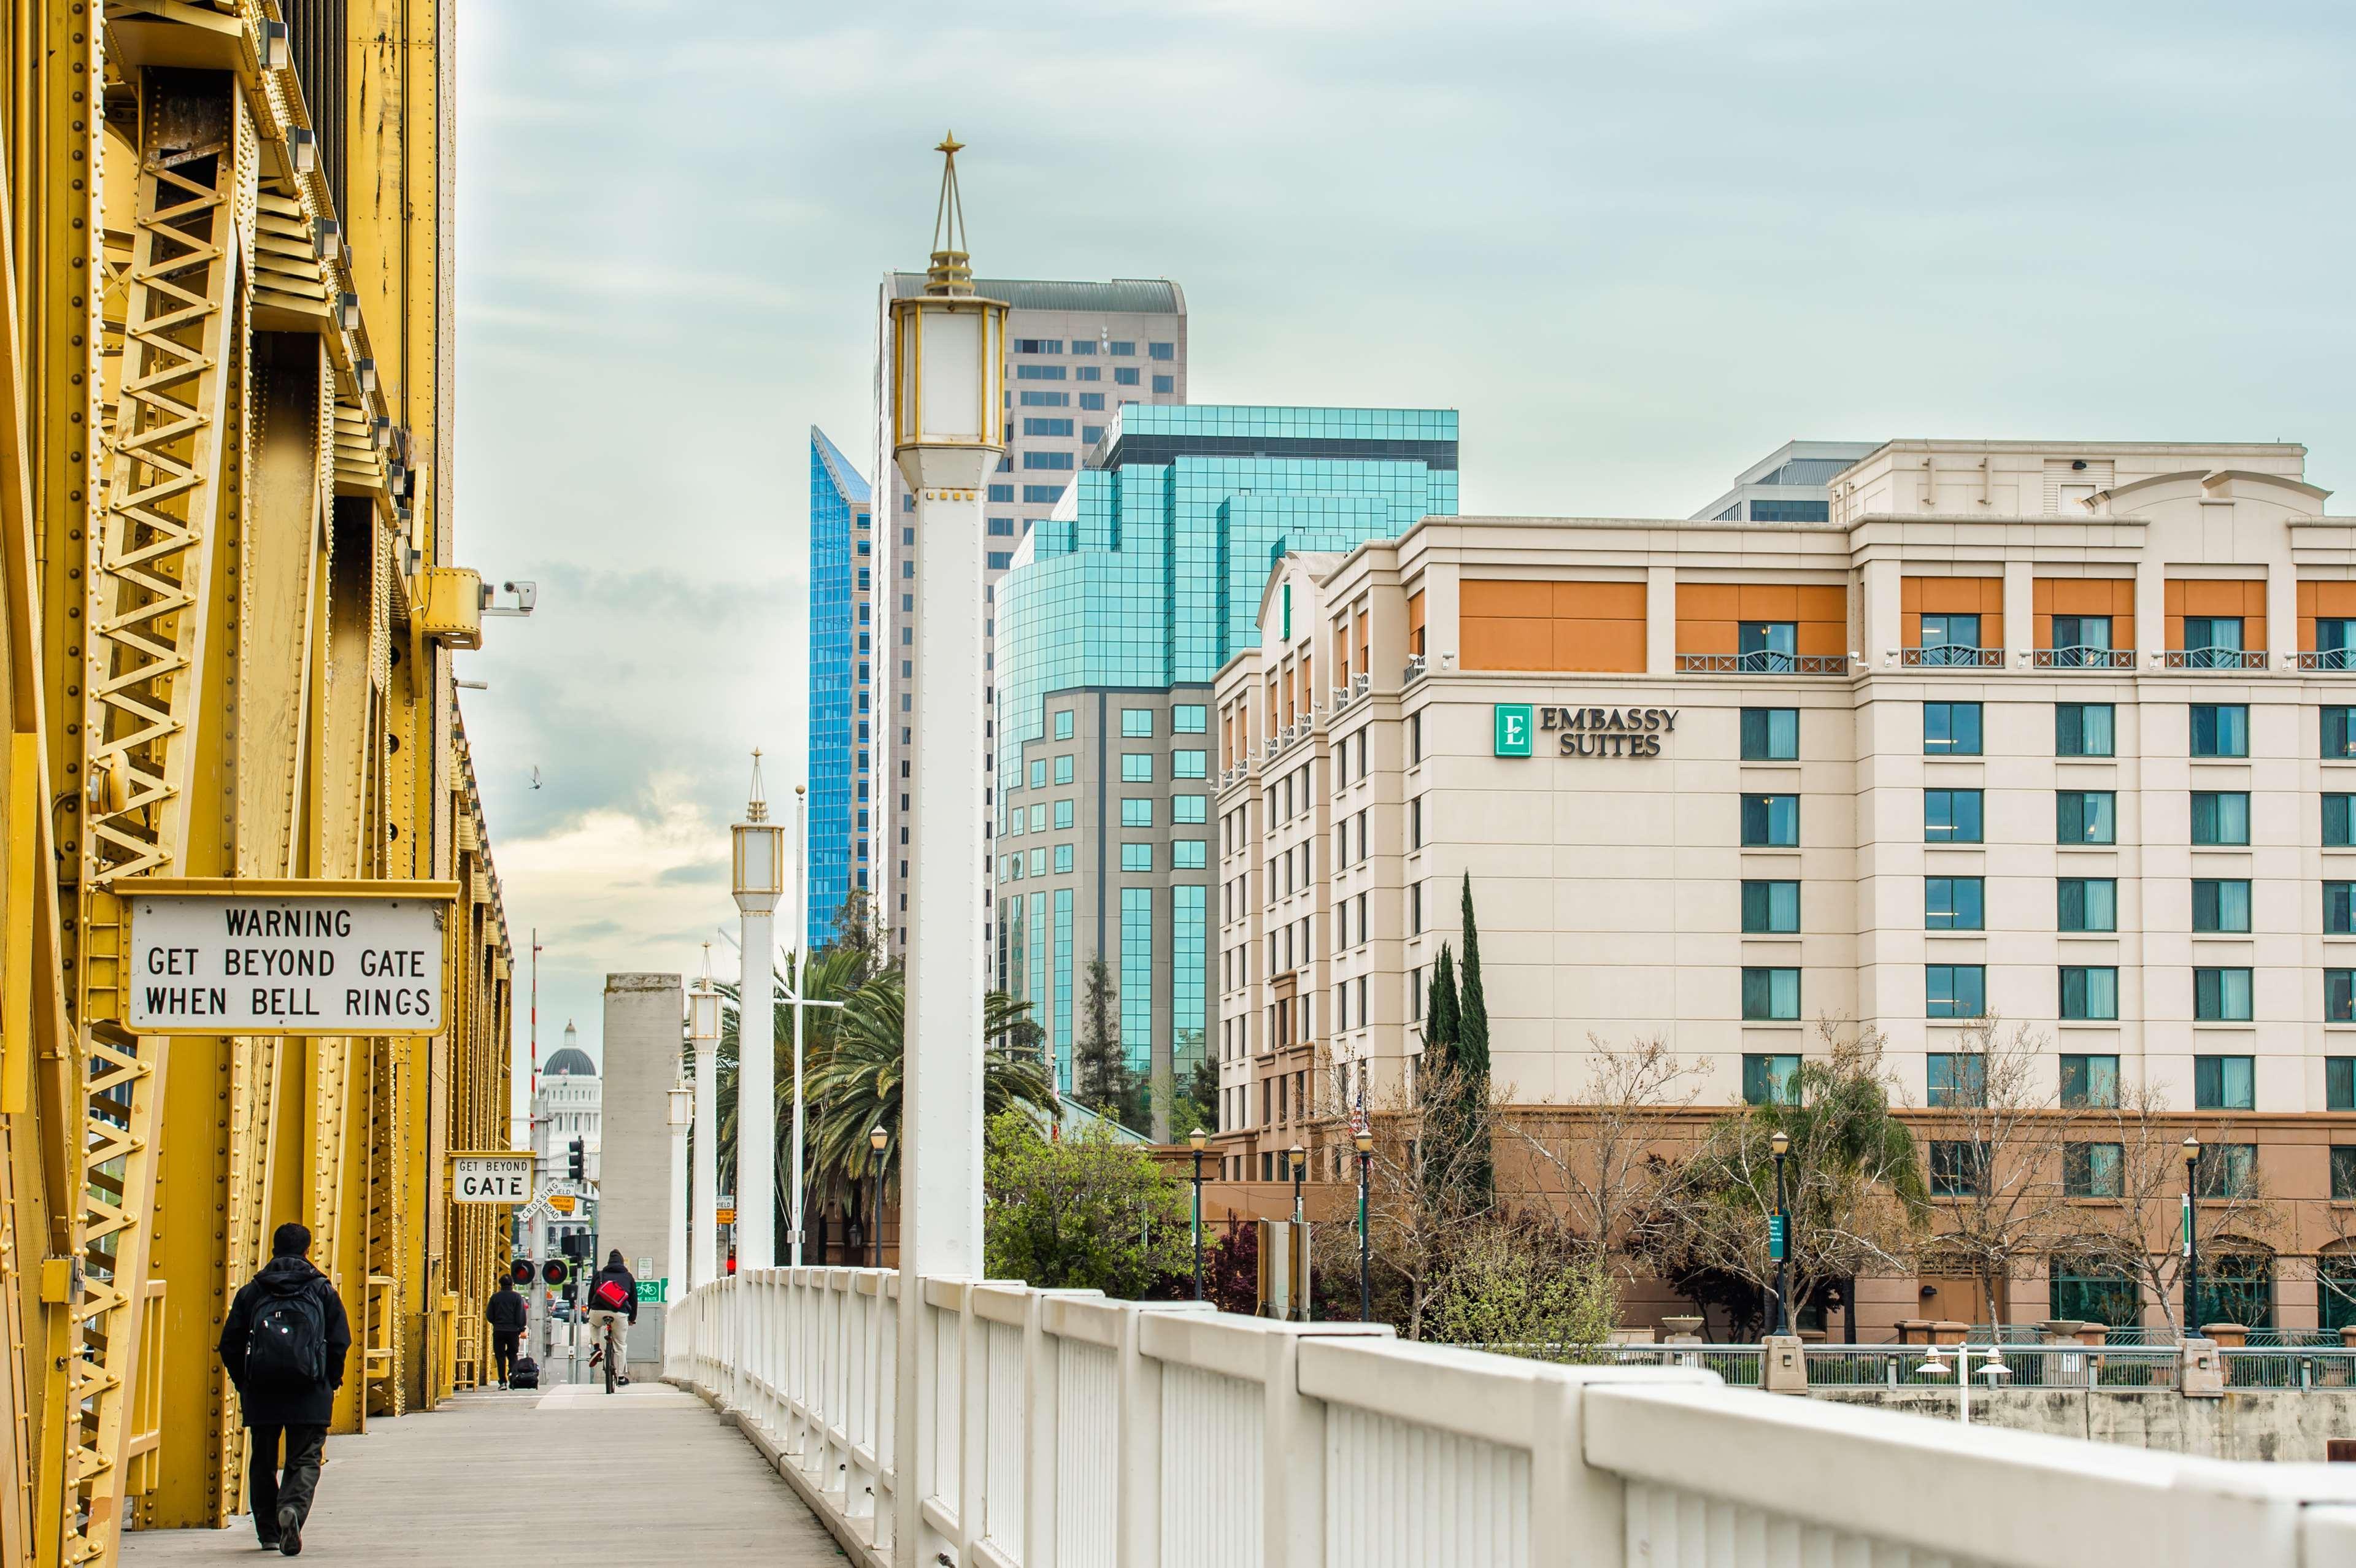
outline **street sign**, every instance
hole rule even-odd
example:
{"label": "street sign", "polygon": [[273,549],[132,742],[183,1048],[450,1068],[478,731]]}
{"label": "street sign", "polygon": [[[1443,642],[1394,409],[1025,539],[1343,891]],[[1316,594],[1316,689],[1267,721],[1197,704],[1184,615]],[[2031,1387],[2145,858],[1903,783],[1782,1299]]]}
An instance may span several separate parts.
{"label": "street sign", "polygon": [[734,1224],[736,1219],[736,1210],[733,1207],[720,1207],[715,1209],[715,1223],[723,1224]]}
{"label": "street sign", "polygon": [[453,1152],[452,1157],[454,1201],[461,1203],[514,1206],[530,1202],[535,1157],[530,1152]]}
{"label": "street sign", "polygon": [[568,1193],[550,1194],[549,1202],[552,1208],[557,1212],[569,1215],[573,1212],[577,1200],[574,1195]]}
{"label": "street sign", "polygon": [[1771,1261],[1780,1262],[1784,1258],[1786,1248],[1786,1221],[1784,1215],[1777,1214],[1770,1217],[1770,1237]]}
{"label": "street sign", "polygon": [[128,1027],[140,1034],[427,1036],[441,1032],[446,990],[445,923],[456,882],[227,879],[136,879],[119,885],[131,916]]}
{"label": "street sign", "polygon": [[668,1298],[668,1279],[640,1279],[637,1280],[637,1299],[641,1303],[650,1303],[660,1304]]}

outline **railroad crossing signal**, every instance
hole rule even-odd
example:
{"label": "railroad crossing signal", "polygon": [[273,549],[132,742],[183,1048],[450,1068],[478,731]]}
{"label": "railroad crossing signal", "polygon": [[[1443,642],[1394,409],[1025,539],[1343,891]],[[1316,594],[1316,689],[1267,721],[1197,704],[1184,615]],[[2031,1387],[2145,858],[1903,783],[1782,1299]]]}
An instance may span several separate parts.
{"label": "railroad crossing signal", "polygon": [[533,1268],[529,1259],[518,1258],[513,1261],[510,1267],[510,1277],[516,1285],[528,1285],[533,1277]]}
{"label": "railroad crossing signal", "polygon": [[542,1265],[541,1277],[549,1285],[560,1285],[565,1283],[568,1275],[568,1264],[562,1258],[551,1258]]}

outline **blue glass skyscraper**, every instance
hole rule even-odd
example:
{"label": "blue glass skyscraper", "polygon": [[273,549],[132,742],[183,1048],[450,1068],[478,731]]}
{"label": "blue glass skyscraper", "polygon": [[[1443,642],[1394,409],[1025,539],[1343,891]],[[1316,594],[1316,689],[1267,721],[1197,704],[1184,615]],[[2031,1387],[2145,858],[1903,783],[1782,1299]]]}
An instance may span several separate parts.
{"label": "blue glass skyscraper", "polygon": [[996,941],[1000,986],[1032,1004],[1066,1090],[1088,962],[1100,956],[1119,994],[1121,1041],[1130,1067],[1152,1078],[1157,1134],[1170,1135],[1166,1110],[1205,1053],[1208,901],[1209,691],[1215,671],[1239,648],[1257,645],[1257,610],[1272,560],[1284,551],[1343,551],[1457,509],[1457,414],[1452,411],[1137,404],[1122,408],[1088,454],[1072,495],[1026,537],[997,589]]}
{"label": "blue glass skyscraper", "polygon": [[824,432],[812,426],[810,436],[808,752],[809,805],[808,925],[803,938],[812,948],[831,939],[846,897],[872,893],[871,738],[873,543],[871,487]]}

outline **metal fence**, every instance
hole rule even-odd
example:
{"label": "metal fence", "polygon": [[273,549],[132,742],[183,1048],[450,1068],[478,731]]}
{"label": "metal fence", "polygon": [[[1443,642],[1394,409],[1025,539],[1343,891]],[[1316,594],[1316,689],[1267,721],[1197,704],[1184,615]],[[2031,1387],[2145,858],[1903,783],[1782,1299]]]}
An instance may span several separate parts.
{"label": "metal fence", "polygon": [[[1975,1387],[2170,1392],[2179,1385],[2180,1347],[2171,1339],[2145,1342],[2142,1330],[2123,1331],[2132,1337],[2095,1347],[2007,1337],[1999,1348],[1984,1330],[1969,1339]],[[2356,1389],[2356,1351],[2331,1336],[2292,1332],[2268,1337],[2282,1342],[2221,1349],[2224,1384],[2231,1389]],[[1958,1343],[1950,1340],[1941,1346],[1814,1344],[1804,1347],[1809,1384],[1816,1388],[1954,1387]],[[1729,1386],[1759,1387],[1762,1348],[1754,1344],[1569,1346],[1548,1344],[1503,1344],[1461,1347],[1531,1359],[1573,1363],[1697,1369],[1714,1372]]]}

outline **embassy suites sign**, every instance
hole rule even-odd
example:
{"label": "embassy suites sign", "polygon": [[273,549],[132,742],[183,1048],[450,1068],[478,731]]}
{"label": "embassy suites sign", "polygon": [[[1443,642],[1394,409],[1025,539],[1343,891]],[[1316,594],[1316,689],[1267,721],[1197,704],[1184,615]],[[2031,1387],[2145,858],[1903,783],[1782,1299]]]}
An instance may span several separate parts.
{"label": "embassy suites sign", "polygon": [[1608,758],[1644,758],[1661,755],[1663,737],[1674,732],[1678,710],[1660,708],[1613,708],[1514,704],[1496,704],[1493,711],[1494,755],[1525,757],[1534,755],[1537,732],[1555,732],[1559,753],[1568,756]]}

